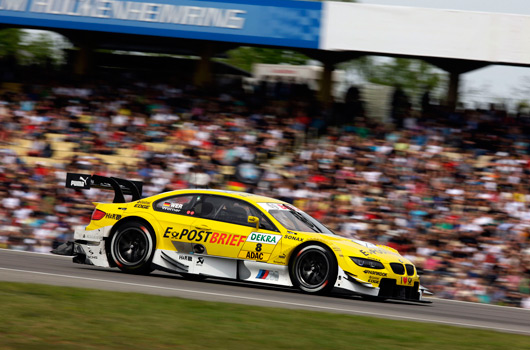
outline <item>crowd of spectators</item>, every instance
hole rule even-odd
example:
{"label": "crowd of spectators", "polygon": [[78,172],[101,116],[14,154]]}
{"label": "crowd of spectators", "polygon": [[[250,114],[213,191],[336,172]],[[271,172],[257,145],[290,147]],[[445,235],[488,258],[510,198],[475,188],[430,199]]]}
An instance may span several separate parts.
{"label": "crowd of spectators", "polygon": [[[330,111],[319,109],[311,92],[302,84],[261,84],[249,90],[227,82],[218,89],[203,91],[191,85],[157,84],[133,81],[94,82],[83,85],[27,83],[0,96],[0,247],[48,252],[53,241],[70,239],[75,227],[87,225],[92,207],[90,202],[106,195],[98,190],[76,191],[64,188],[65,172],[95,173],[145,181],[144,196],[168,190],[192,187],[234,188],[280,198],[301,208],[341,235],[393,247],[415,263],[423,282],[437,297],[530,308],[530,124],[525,115],[513,115],[491,108],[487,110],[464,110],[446,114],[433,107],[423,113],[410,108],[402,112],[399,123],[380,123],[365,117],[361,108],[337,108],[348,114],[337,117]],[[119,149],[132,150],[137,163],[118,166],[105,163],[103,155],[117,155]],[[75,152],[65,157],[55,151],[47,134],[62,135],[63,141],[76,143]],[[250,169],[257,181],[247,181],[248,177],[233,177],[241,163],[254,165]],[[15,150],[20,140],[32,140],[25,156]],[[51,161],[29,162],[28,155]],[[150,148],[152,143],[168,145],[163,148]]]}

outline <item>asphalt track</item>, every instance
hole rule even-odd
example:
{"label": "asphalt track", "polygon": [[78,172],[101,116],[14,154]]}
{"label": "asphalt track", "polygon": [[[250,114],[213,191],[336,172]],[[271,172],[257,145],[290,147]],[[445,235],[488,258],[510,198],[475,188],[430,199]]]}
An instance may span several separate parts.
{"label": "asphalt track", "polygon": [[412,321],[437,323],[456,326],[478,328],[530,335],[530,310],[447,300],[432,298],[433,304],[419,304],[395,301],[374,302],[362,300],[356,297],[307,295],[290,289],[211,279],[202,282],[188,281],[177,275],[156,272],[148,276],[138,276],[125,274],[116,269],[104,269],[72,263],[71,257],[13,251],[0,249],[0,281],[22,282],[98,289],[123,292],[133,292],[221,302],[226,302],[292,309],[301,309],[326,312],[369,316]]}

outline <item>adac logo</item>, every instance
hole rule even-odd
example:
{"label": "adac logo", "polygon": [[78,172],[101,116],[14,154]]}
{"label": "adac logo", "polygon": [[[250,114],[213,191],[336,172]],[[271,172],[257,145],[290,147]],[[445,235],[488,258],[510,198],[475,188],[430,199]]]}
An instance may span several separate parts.
{"label": "adac logo", "polygon": [[238,257],[244,259],[254,260],[263,261],[267,261],[271,255],[272,254],[255,251],[240,251]]}

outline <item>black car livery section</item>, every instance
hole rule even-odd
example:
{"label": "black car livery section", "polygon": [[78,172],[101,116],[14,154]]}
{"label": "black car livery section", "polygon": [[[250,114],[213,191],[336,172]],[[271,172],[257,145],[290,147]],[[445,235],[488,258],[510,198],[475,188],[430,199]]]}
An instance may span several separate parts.
{"label": "black car livery section", "polygon": [[126,203],[124,195],[132,195],[132,201],[136,201],[141,199],[143,186],[143,182],[139,181],[135,181],[113,177],[108,177],[97,175],[93,175],[74,173],[67,173],[66,182],[66,188],[83,189],[97,188],[102,189],[113,189],[115,194],[113,203]]}

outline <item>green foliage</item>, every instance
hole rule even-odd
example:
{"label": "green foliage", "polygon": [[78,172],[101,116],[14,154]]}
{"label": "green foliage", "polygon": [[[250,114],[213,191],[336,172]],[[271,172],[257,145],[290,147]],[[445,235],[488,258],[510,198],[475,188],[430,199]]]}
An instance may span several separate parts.
{"label": "green foliage", "polygon": [[304,55],[291,50],[266,48],[248,47],[241,47],[227,52],[229,57],[226,62],[232,65],[247,71],[251,71],[252,65],[255,63],[278,64],[286,64],[301,65],[306,64],[309,59],[308,57]]}
{"label": "green foliage", "polygon": [[47,32],[30,32],[19,29],[5,29],[0,31],[0,58],[10,57],[15,59],[19,65],[30,65],[34,64],[39,65],[57,65],[62,63],[64,57],[63,50],[67,43],[63,40],[55,39],[53,35]]}
{"label": "green foliage", "polygon": [[17,54],[20,48],[20,44],[24,36],[24,32],[19,29],[5,29],[0,31],[0,58],[9,57],[16,57]]}
{"label": "green foliage", "polygon": [[371,83],[390,86],[395,86],[400,85],[407,94],[413,96],[420,96],[427,88],[437,94],[441,94],[445,88],[447,81],[447,76],[443,71],[424,61],[415,59],[396,58],[379,61],[370,57],[361,57],[360,59],[346,63],[346,67],[354,70],[367,81]]}
{"label": "green foliage", "polygon": [[22,44],[21,64],[27,64],[48,65],[51,64],[56,65],[62,62],[63,56],[61,47],[49,33],[43,32],[33,37]]}

